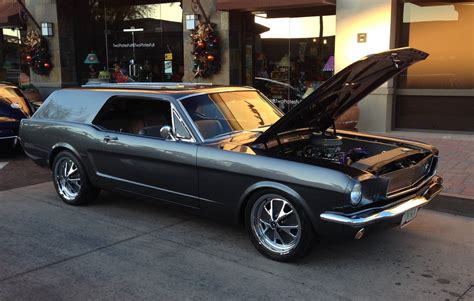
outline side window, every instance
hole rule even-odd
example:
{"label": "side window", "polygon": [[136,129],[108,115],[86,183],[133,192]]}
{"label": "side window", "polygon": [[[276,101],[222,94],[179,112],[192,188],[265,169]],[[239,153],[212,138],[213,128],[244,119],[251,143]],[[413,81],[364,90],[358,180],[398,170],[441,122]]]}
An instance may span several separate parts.
{"label": "side window", "polygon": [[188,139],[192,139],[192,136],[184,125],[183,122],[174,110],[173,111],[173,122],[177,138]]}
{"label": "side window", "polygon": [[171,115],[171,106],[169,102],[155,99],[124,97],[114,97],[108,100],[92,123],[106,130],[134,134],[161,138],[160,133],[160,128],[166,125],[172,126]]}

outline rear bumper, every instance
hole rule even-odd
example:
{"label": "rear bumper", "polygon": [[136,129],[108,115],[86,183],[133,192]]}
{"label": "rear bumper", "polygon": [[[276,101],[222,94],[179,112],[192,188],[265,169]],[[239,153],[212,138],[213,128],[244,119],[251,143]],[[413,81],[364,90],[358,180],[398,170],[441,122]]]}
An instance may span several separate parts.
{"label": "rear bumper", "polygon": [[435,175],[430,181],[429,185],[418,195],[393,205],[388,206],[381,208],[376,208],[359,212],[353,213],[349,215],[335,212],[325,212],[320,215],[321,219],[328,222],[350,226],[356,228],[364,227],[373,224],[394,219],[398,219],[406,212],[414,208],[418,208],[422,207],[431,201],[436,195],[440,193],[443,188],[442,183],[442,179]]}
{"label": "rear bumper", "polygon": [[19,137],[17,136],[3,136],[5,137],[0,136],[0,144],[9,143],[7,144],[11,147],[15,147],[18,143],[19,141]]}

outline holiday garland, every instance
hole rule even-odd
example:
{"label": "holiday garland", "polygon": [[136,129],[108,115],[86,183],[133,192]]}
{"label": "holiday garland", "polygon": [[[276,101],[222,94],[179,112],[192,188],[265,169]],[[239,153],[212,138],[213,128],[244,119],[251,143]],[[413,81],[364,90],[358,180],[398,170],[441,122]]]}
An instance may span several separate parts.
{"label": "holiday garland", "polygon": [[212,23],[202,23],[200,22],[192,32],[190,35],[192,40],[193,50],[193,70],[195,78],[202,77],[208,77],[216,73],[220,70],[219,40],[216,30],[216,24]]}
{"label": "holiday garland", "polygon": [[51,55],[49,49],[48,41],[37,32],[35,31],[30,31],[27,35],[24,42],[25,47],[26,59],[31,68],[36,74],[43,75],[47,75],[50,73],[52,66],[51,59]]}

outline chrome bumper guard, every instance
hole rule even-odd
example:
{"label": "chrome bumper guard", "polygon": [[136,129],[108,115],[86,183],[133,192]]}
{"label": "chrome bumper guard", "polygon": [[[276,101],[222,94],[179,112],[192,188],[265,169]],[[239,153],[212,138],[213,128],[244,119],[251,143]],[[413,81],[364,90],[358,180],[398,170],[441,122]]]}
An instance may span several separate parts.
{"label": "chrome bumper guard", "polygon": [[332,212],[324,212],[319,216],[322,220],[354,227],[361,227],[378,222],[396,217],[411,209],[422,207],[431,201],[434,197],[440,193],[443,188],[442,183],[442,178],[435,176],[431,179],[431,183],[427,189],[420,195],[400,203],[367,216],[359,217],[364,213],[358,212],[354,213],[349,216]]}
{"label": "chrome bumper guard", "polygon": [[13,139],[18,140],[19,137],[17,136],[8,136],[6,137],[0,137],[0,140]]}
{"label": "chrome bumper guard", "polygon": [[14,148],[16,147],[18,143],[20,138],[17,136],[9,136],[7,137],[0,137],[0,142],[6,140],[12,139],[13,141],[12,145],[10,146]]}

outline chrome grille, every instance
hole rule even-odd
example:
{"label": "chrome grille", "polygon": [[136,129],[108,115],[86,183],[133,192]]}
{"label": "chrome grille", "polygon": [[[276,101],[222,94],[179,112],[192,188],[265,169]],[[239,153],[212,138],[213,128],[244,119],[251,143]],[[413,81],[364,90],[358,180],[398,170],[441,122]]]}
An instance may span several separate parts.
{"label": "chrome grille", "polygon": [[417,185],[425,179],[433,175],[436,169],[436,159],[432,154],[416,164],[411,166],[406,167],[383,175],[383,177],[389,179],[388,194],[396,193],[402,191],[403,189],[407,189]]}

